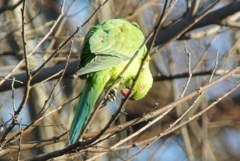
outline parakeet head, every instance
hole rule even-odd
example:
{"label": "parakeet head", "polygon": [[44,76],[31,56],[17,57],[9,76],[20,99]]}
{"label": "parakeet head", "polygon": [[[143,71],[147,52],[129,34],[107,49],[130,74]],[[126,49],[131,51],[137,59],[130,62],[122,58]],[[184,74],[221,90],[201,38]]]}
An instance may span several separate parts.
{"label": "parakeet head", "polygon": [[[142,98],[147,94],[149,90],[152,86],[153,80],[149,67],[144,67],[146,68],[143,68],[141,72],[133,89],[130,97],[131,100],[138,100]],[[125,96],[130,92],[129,88],[125,88],[121,90],[121,93]]]}

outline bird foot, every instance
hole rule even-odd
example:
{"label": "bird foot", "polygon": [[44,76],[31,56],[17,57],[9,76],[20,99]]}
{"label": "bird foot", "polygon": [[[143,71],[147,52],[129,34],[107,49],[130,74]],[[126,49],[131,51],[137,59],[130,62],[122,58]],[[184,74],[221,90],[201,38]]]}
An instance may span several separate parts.
{"label": "bird foot", "polygon": [[107,96],[108,97],[104,100],[103,105],[105,106],[110,100],[111,102],[116,100],[117,96],[117,91],[114,87],[113,89],[111,89]]}
{"label": "bird foot", "polygon": [[107,100],[111,101],[111,102],[116,100],[117,96],[117,91],[114,87],[113,90],[112,88],[107,97]]}

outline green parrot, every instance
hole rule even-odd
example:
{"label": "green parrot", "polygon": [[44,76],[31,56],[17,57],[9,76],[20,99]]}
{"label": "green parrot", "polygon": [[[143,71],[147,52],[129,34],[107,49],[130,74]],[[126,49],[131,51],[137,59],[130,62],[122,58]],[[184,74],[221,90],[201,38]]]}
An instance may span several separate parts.
{"label": "green parrot", "polygon": [[[69,144],[71,145],[77,141],[84,130],[91,115],[95,107],[95,104],[102,91],[106,90],[114,81],[122,71],[136,52],[141,46],[145,39],[143,34],[139,27],[136,23],[130,23],[129,21],[122,19],[112,19],[100,24],[92,27],[86,35],[80,50],[81,55],[80,58],[79,70],[77,71],[77,75],[86,77],[86,83],[78,102],[75,112],[74,118],[72,122],[69,134]],[[127,95],[135,77],[140,67],[143,58],[147,51],[146,46],[144,46],[138,53],[137,57],[133,61],[117,83],[114,85],[114,89],[119,89],[125,97]],[[150,57],[148,57],[143,66],[131,94],[130,99],[137,100],[145,96],[152,85],[153,79],[149,67],[149,63]]]}

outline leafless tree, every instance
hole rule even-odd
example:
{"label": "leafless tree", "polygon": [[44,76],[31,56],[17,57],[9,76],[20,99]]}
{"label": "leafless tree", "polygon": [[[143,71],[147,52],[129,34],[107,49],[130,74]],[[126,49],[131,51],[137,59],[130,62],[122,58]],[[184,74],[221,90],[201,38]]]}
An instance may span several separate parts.
{"label": "leafless tree", "polygon": [[[0,119],[0,160],[46,160],[50,159],[65,160],[129,160],[141,158],[144,154],[144,160],[165,160],[166,148],[172,155],[167,160],[218,160],[239,160],[240,156],[236,146],[240,144],[237,138],[240,134],[239,126],[240,122],[239,77],[240,69],[239,65],[240,37],[240,0],[234,0],[157,0],[101,0],[97,1],[77,0],[50,1],[44,0],[2,0],[0,8],[0,90],[1,94]],[[74,113],[74,108],[84,85],[84,80],[74,75],[78,65],[79,52],[84,36],[90,27],[113,18],[121,18],[138,23],[146,38],[146,43],[151,59],[151,69],[154,80],[153,86],[146,97],[138,101],[131,101],[119,95],[116,101],[108,104],[104,107],[97,110],[81,140],[67,147],[68,132]],[[182,153],[176,151],[176,146],[181,149]],[[171,140],[170,145],[166,144]]]}

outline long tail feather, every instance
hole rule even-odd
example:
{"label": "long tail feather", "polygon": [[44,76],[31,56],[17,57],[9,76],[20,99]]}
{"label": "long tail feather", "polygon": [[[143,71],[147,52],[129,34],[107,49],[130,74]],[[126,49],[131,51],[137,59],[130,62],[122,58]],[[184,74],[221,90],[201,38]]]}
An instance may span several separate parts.
{"label": "long tail feather", "polygon": [[103,90],[105,83],[103,83],[103,80],[97,81],[97,79],[91,79],[91,78],[86,80],[86,83],[78,102],[77,106],[75,110],[75,115],[73,120],[72,123],[69,134],[69,143],[70,145],[76,142],[80,136],[83,131],[84,131],[85,127],[88,122],[90,116],[95,106],[95,102],[96,102],[99,96]]}

